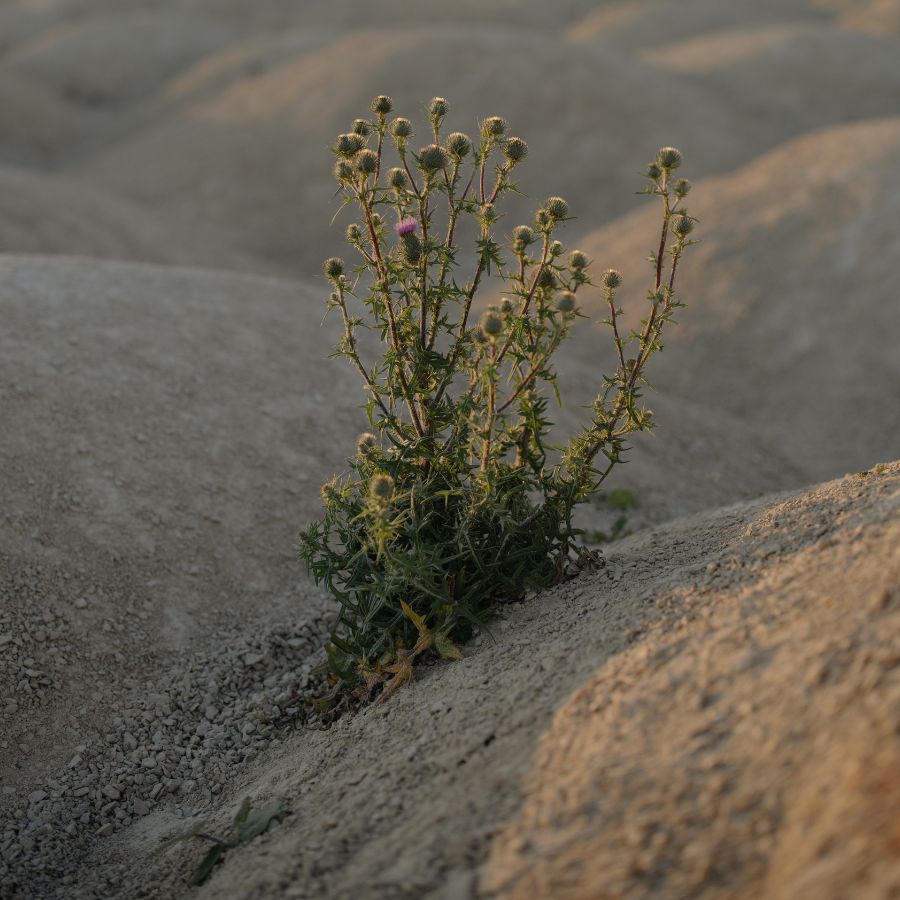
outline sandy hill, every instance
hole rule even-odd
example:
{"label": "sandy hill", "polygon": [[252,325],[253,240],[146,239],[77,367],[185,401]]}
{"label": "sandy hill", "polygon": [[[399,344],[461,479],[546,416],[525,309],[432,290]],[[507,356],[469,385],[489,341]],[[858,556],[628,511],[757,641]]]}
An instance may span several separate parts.
{"label": "sandy hill", "polygon": [[[896,301],[900,70],[898,0],[459,0],[329,0],[9,0],[0,3],[0,653],[0,898],[110,897],[634,898],[837,900],[898,896],[900,564],[900,411],[900,308]],[[364,419],[357,379],[329,355],[336,323],[320,324],[326,292],[319,261],[343,248],[344,217],[336,223],[328,144],[384,90],[410,115],[436,93],[452,101],[448,127],[473,131],[476,115],[504,114],[531,145],[509,227],[551,192],[568,196],[576,216],[560,237],[626,274],[621,299],[632,320],[643,298],[658,221],[652,202],[634,195],[644,163],[662,143],[682,146],[702,240],[681,271],[687,308],[650,371],[659,432],[640,436],[610,485],[635,491],[627,538],[605,546],[605,565],[501,611],[459,664],[430,666],[392,700],[317,731],[297,718],[334,609],[295,559],[296,531],[320,510],[319,485],[340,470]],[[245,796],[256,805],[280,798],[288,815],[264,837],[233,851],[201,890],[186,881],[206,847],[196,840],[156,855],[162,839],[196,826],[221,836]],[[570,430],[598,385],[608,339],[586,321],[559,364],[566,398],[559,425]],[[584,525],[606,528],[616,515],[598,503],[582,511]],[[591,317],[599,315],[597,290],[582,301]]]}
{"label": "sandy hill", "polygon": [[27,168],[0,165],[0,190],[4,199],[0,211],[0,244],[7,253],[50,253],[176,264],[184,263],[229,269],[253,269],[256,264],[252,258],[232,248],[228,236],[208,228],[198,229],[171,216],[162,217],[129,200],[66,176],[35,171]]}
{"label": "sandy hill", "polygon": [[[665,394],[684,399],[709,412],[721,409],[793,462],[806,481],[833,476],[842,465],[863,468],[892,454],[900,428],[897,406],[889,399],[900,395],[900,363],[893,336],[900,333],[900,308],[893,300],[891,260],[900,252],[895,222],[900,212],[900,193],[892,176],[900,148],[900,119],[888,119],[826,130],[798,139],[727,176],[702,181],[688,199],[691,211],[700,221],[702,244],[685,257],[680,286],[691,307],[680,316],[682,324],[671,330],[666,350],[655,359],[650,381],[665,387]],[[611,264],[623,270],[626,285],[619,296],[632,318],[643,306],[650,268],[644,260],[658,231],[659,211],[649,199],[644,209],[578,242],[600,267]],[[583,329],[573,349],[581,363],[572,379],[583,383],[585,371],[596,366],[598,341],[604,348],[608,337]],[[660,423],[668,430],[673,416],[661,409]],[[625,473],[638,485],[641,472]],[[600,314],[596,300],[589,311]]]}

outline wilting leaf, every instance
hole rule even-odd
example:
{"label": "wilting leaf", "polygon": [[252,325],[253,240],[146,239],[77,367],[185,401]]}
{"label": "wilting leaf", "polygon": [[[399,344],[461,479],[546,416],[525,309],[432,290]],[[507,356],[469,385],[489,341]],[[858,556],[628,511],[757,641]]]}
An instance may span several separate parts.
{"label": "wilting leaf", "polygon": [[424,617],[416,613],[406,602],[401,600],[400,604],[403,611],[406,615],[413,623],[420,635],[424,636],[428,634],[429,630],[426,624]]}
{"label": "wilting leaf", "polygon": [[440,656],[445,659],[461,660],[464,658],[462,653],[458,647],[444,634],[436,634],[434,640],[434,645]]}

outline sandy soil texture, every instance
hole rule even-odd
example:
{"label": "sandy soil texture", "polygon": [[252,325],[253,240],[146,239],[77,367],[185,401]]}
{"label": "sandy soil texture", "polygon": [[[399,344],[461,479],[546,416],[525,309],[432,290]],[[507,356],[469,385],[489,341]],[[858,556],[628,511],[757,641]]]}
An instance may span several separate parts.
{"label": "sandy soil texture", "polygon": [[[292,3],[285,0],[10,0],[0,5],[0,898],[705,898],[888,898],[900,894],[900,655],[900,318],[895,271],[900,252],[900,2],[896,0],[618,0]],[[680,271],[686,307],[650,373],[658,432],[640,438],[613,482],[635,493],[625,538],[604,546],[603,566],[501,610],[490,631],[466,646],[464,662],[428,666],[392,700],[320,729],[299,724],[300,699],[318,663],[334,609],[296,561],[296,531],[318,513],[320,484],[340,470],[366,420],[353,372],[328,356],[338,332],[324,314],[320,259],[344,251],[327,146],[382,91],[414,118],[433,94],[450,99],[449,127],[473,132],[478,117],[502,113],[531,146],[505,226],[524,222],[547,194],[567,196],[575,213],[560,237],[626,277],[621,296],[629,323],[639,320],[659,212],[637,192],[644,163],[662,143],[682,148],[701,240]],[[188,878],[208,845],[196,838],[162,850],[162,841],[194,827],[222,836],[243,799],[283,802],[286,814],[262,837],[231,851],[202,888]],[[560,430],[573,428],[611,361],[603,328],[585,320],[560,363]],[[586,527],[607,529],[617,514],[597,502],[581,514]],[[598,290],[583,301],[592,321],[604,315]]]}

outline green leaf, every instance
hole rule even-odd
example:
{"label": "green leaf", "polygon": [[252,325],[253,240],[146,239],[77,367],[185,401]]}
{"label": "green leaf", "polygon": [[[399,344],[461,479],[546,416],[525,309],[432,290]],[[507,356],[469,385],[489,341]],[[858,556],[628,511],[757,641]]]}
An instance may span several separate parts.
{"label": "green leaf", "polygon": [[240,843],[244,843],[264,833],[269,827],[272,821],[282,816],[284,812],[283,804],[279,801],[274,801],[261,808],[250,810],[238,827],[237,839]]}
{"label": "green leaf", "polygon": [[210,848],[197,868],[190,879],[190,883],[194,886],[198,886],[204,883],[209,877],[218,862],[225,852],[225,847],[219,843]]}

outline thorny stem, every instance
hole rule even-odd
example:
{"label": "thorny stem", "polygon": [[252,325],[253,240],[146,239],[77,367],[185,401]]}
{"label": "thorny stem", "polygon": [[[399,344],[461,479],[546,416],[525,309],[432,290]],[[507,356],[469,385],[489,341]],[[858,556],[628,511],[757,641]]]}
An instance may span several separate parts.
{"label": "thorny stem", "polygon": [[401,349],[401,342],[387,280],[387,275],[376,230],[375,229],[370,206],[363,193],[357,192],[357,196],[363,209],[377,265],[377,269],[382,285],[382,292],[384,296],[385,307],[388,314],[392,345],[398,356],[398,376],[404,396],[415,429],[420,439],[425,434],[418,416],[405,371],[405,357]]}

